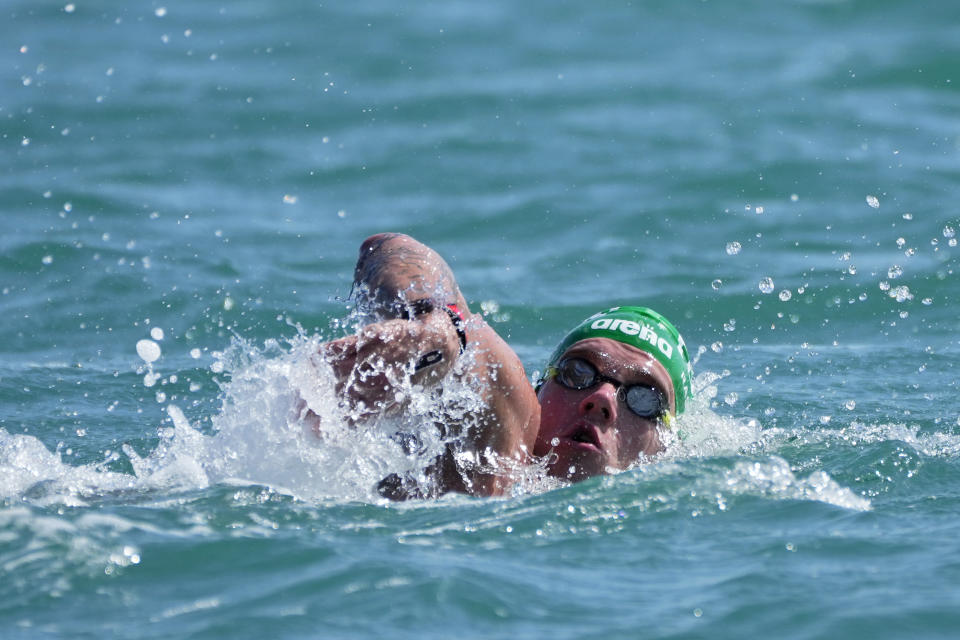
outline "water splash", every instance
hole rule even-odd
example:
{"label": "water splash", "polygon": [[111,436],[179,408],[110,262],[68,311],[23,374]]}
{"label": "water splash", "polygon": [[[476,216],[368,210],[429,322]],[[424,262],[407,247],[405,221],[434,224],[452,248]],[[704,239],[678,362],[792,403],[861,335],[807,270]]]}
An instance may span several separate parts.
{"label": "water splash", "polygon": [[[213,432],[191,423],[177,404],[168,404],[157,448],[142,457],[130,446],[122,447],[133,473],[115,472],[120,453],[108,453],[100,463],[72,467],[34,437],[0,432],[0,498],[25,498],[35,504],[80,505],[108,494],[202,490],[215,485],[260,485],[306,501],[381,502],[377,482],[393,472],[427,483],[426,467],[454,440],[434,424],[438,397],[421,389],[407,388],[409,411],[401,415],[383,415],[358,427],[345,418],[330,368],[317,354],[321,338],[300,335],[284,346],[273,340],[258,349],[238,339],[215,362],[229,379],[221,384],[222,407],[212,418]],[[869,503],[838,484],[814,465],[805,479],[781,459],[783,446],[792,447],[791,439],[862,441],[893,439],[908,443],[924,456],[960,456],[960,437],[944,434],[921,434],[906,426],[871,427],[855,423],[840,430],[823,426],[802,429],[788,437],[780,428],[763,429],[755,419],[716,414],[717,383],[730,373],[703,371],[694,380],[695,395],[673,429],[664,433],[668,451],[622,475],[670,473],[671,465],[694,465],[720,491],[780,498],[817,500],[853,509],[869,508]],[[514,496],[542,493],[565,484],[545,477],[543,465],[513,465]],[[469,384],[444,386],[445,402],[468,413],[479,408],[480,396]],[[711,471],[719,460],[733,460],[722,464],[723,472]]]}
{"label": "water splash", "polygon": [[[238,340],[219,357],[222,369],[230,374],[230,380],[222,385],[222,409],[212,420],[215,433],[209,437],[190,424],[178,406],[166,407],[173,427],[164,429],[158,449],[143,459],[131,449],[125,449],[138,479],[147,486],[196,488],[219,483],[262,484],[306,500],[324,499],[378,501],[377,482],[389,474],[418,475],[440,454],[448,441],[430,419],[437,406],[434,395],[416,387],[405,388],[407,410],[401,415],[384,414],[354,425],[339,401],[332,369],[318,354],[320,338],[298,336],[287,351],[274,341],[259,350]],[[459,403],[465,411],[474,411],[480,395],[452,381],[444,386],[445,404]]]}

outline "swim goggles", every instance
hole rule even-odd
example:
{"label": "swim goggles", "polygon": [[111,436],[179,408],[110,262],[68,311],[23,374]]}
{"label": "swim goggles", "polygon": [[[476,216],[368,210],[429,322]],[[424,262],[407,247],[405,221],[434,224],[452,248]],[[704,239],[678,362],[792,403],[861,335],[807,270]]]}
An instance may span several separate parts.
{"label": "swim goggles", "polygon": [[547,367],[546,377],[555,379],[561,386],[574,390],[584,390],[592,388],[603,382],[609,382],[616,388],[618,399],[623,400],[633,413],[645,419],[669,418],[667,403],[663,393],[655,387],[645,384],[633,384],[629,385],[599,373],[593,364],[581,358],[572,357],[562,359],[554,366]]}

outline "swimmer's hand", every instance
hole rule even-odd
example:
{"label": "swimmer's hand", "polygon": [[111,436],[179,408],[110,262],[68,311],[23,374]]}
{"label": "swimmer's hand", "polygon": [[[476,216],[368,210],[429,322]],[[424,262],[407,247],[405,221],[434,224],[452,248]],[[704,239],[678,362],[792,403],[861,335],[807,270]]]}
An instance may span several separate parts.
{"label": "swimmer's hand", "polygon": [[331,365],[337,379],[336,390],[345,403],[349,419],[356,421],[374,415],[399,409],[403,404],[407,390],[416,385],[428,387],[437,383],[449,372],[460,349],[459,338],[446,313],[441,310],[435,310],[412,319],[393,319],[365,326],[356,335],[325,343],[319,351]]}

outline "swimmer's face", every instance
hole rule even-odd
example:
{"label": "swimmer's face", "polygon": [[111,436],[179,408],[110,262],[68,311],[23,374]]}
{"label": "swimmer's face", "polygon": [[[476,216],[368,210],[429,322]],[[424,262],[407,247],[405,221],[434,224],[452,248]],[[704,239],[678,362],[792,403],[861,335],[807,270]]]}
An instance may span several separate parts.
{"label": "swimmer's face", "polygon": [[598,380],[593,386],[577,390],[564,385],[555,377],[548,379],[538,393],[541,406],[541,422],[534,450],[535,455],[548,458],[548,471],[550,475],[572,481],[627,468],[638,461],[641,455],[651,456],[664,450],[657,428],[661,425],[658,417],[643,418],[630,409],[623,390],[632,385],[652,387],[660,393],[667,409],[675,414],[675,396],[671,379],[663,366],[651,355],[632,346],[605,338],[591,338],[574,343],[557,362],[575,358],[592,365],[601,376],[619,382],[622,390],[618,392],[617,385],[609,380]]}

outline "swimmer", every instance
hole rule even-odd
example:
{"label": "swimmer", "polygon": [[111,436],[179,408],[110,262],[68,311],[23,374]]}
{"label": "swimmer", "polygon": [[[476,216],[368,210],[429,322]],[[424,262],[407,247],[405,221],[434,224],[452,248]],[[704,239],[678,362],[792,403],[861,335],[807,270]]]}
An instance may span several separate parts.
{"label": "swimmer", "polygon": [[[380,482],[379,493],[394,499],[435,496],[452,491],[481,496],[504,495],[514,483],[512,469],[541,460],[550,475],[570,482],[626,468],[663,450],[662,430],[669,429],[691,395],[691,370],[687,350],[677,330],[663,316],[643,307],[618,307],[593,315],[572,330],[555,350],[535,391],[517,355],[479,315],[471,313],[448,265],[435,251],[403,234],[378,234],[367,239],[361,246],[353,283],[359,311],[370,320],[357,334],[324,344],[320,352],[334,368],[337,392],[348,409],[348,419],[353,423],[404,409],[396,391],[406,382],[436,391],[452,376],[478,390],[484,407],[474,416],[439,415],[435,418],[452,443],[427,471],[433,480],[431,487],[421,487],[412,479],[392,475]],[[455,367],[458,358],[466,358],[464,366]],[[304,418],[319,419],[308,410]]]}

